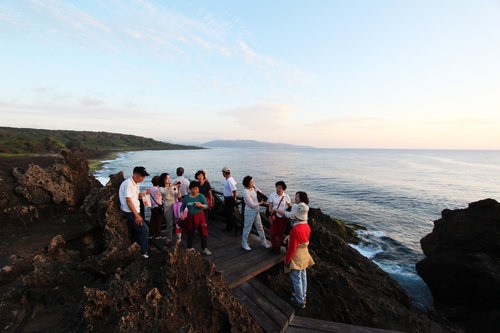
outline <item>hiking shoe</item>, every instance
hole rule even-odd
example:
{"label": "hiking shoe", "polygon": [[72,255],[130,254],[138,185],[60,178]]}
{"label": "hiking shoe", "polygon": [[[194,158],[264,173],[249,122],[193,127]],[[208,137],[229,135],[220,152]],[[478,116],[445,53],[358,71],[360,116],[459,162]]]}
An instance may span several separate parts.
{"label": "hiking shoe", "polygon": [[294,299],[296,298],[294,298],[290,300],[291,305],[298,308],[303,308],[301,309],[305,308],[305,304],[303,303],[299,303]]}
{"label": "hiking shoe", "polygon": [[[289,301],[292,302],[296,302],[295,296],[293,295],[290,299]],[[304,299],[304,303],[303,301],[304,307],[306,304],[306,299]]]}
{"label": "hiking shoe", "polygon": [[143,253],[145,254],[142,254],[142,258],[146,259],[150,258],[149,257],[147,253]]}
{"label": "hiking shoe", "polygon": [[262,240],[261,243],[261,245],[267,249],[270,248],[270,244],[265,240]]}
{"label": "hiking shoe", "polygon": [[209,251],[208,248],[206,248],[203,250],[203,254],[207,255],[208,256],[212,255],[212,252]]}
{"label": "hiking shoe", "polygon": [[251,249],[248,244],[242,244],[242,248],[247,251],[250,251]]}

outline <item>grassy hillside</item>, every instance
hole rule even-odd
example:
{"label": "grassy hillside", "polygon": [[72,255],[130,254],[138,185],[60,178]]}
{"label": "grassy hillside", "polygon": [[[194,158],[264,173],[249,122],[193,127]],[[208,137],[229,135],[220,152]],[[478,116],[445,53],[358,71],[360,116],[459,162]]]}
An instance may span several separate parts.
{"label": "grassy hillside", "polygon": [[131,135],[103,132],[56,130],[21,128],[0,127],[0,155],[14,155],[37,154],[57,153],[63,148],[68,148],[73,150],[122,151],[145,150],[172,150],[201,149],[198,147],[166,143],[143,137]]}

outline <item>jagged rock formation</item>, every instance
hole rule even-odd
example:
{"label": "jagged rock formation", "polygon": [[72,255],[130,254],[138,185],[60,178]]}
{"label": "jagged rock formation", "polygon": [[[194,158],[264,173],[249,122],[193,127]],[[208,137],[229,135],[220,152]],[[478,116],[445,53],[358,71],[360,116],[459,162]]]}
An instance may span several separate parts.
{"label": "jagged rock formation", "polygon": [[[319,209],[311,208],[309,212],[309,223],[311,227],[311,235],[309,248],[316,264],[307,271],[308,281],[307,306],[305,310],[298,310],[297,315],[302,316],[308,316],[319,319],[404,332],[461,332],[454,325],[450,324],[438,314],[432,311],[424,312],[414,307],[410,297],[402,287],[385,272],[368,259],[360,254],[336,234],[342,234],[329,216],[323,215]],[[288,276],[283,273],[283,267],[278,267],[259,278],[285,300],[290,297],[291,287]]]}
{"label": "jagged rock formation", "polygon": [[[86,162],[66,151],[57,160],[55,165],[44,168],[34,165],[22,170],[13,170],[3,184],[5,191],[0,206],[6,217],[1,226],[0,257],[0,329],[6,332],[53,331],[95,332],[99,331],[260,332],[259,326],[231,293],[222,277],[210,262],[202,259],[199,254],[181,250],[162,252],[152,247],[149,260],[141,260],[138,244],[131,244],[126,225],[119,210],[117,189],[123,178],[122,172],[112,176],[107,186],[102,186],[89,175]],[[436,313],[425,313],[413,307],[407,293],[382,270],[354,250],[343,240],[334,234],[347,234],[319,210],[311,209],[312,222],[311,250],[317,264],[309,270],[308,306],[299,315],[360,325],[413,332],[459,332],[450,325],[442,324]],[[289,277],[282,273],[281,266],[260,277],[281,297],[288,299],[291,289]],[[28,212],[17,215],[7,209],[14,207],[29,207]],[[13,226],[20,224],[25,225],[19,234]]]}
{"label": "jagged rock formation", "polygon": [[492,199],[487,199],[469,204],[467,209],[443,210],[441,219],[435,221],[433,231],[421,239],[421,245],[426,258],[416,264],[418,273],[428,285],[433,294],[435,306],[452,320],[460,323],[472,332],[491,332],[497,330],[500,326],[500,204]]}
{"label": "jagged rock formation", "polygon": [[[231,293],[220,274],[216,272],[212,264],[202,259],[198,253],[176,250],[169,254],[153,249],[149,260],[141,259],[138,245],[130,243],[127,227],[119,210],[117,188],[123,179],[123,173],[113,176],[108,186],[88,186],[87,177],[73,177],[84,161],[70,164],[40,170],[35,166],[30,166],[26,172],[14,176],[16,180],[25,175],[42,174],[49,189],[56,188],[61,184],[70,201],[60,199],[43,193],[35,197],[42,201],[37,204],[31,199],[15,194],[10,200],[30,201],[37,211],[43,211],[47,205],[60,205],[72,208],[83,200],[79,195],[81,188],[86,188],[88,194],[79,210],[68,214],[68,210],[55,211],[50,222],[37,219],[26,224],[31,226],[56,224],[56,228],[36,229],[42,234],[36,234],[31,243],[15,236],[2,238],[0,246],[1,253],[0,292],[0,329],[5,332],[55,331],[88,332],[121,331],[136,332],[144,331],[153,332],[218,332],[222,331],[251,332],[262,331],[259,326]],[[45,232],[55,235],[44,244]],[[10,233],[12,228],[6,227],[1,229],[4,235]],[[25,180],[23,187],[37,186]],[[37,181],[35,176],[23,178]],[[73,185],[64,184],[69,179]]]}
{"label": "jagged rock formation", "polygon": [[33,163],[26,169],[16,167],[11,170],[11,178],[2,179],[2,194],[0,200],[0,208],[4,219],[2,229],[8,228],[8,224],[13,227],[20,224],[24,226],[45,217],[66,211],[74,211],[78,209],[91,189],[102,185],[95,178],[89,175],[89,170],[87,161],[80,158],[69,150],[62,150],[60,155],[54,156],[54,164],[45,169]]}

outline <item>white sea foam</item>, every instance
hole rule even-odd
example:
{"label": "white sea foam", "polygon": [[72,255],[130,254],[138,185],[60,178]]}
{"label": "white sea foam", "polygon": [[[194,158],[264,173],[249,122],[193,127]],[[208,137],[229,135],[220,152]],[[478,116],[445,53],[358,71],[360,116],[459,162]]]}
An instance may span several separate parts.
{"label": "white sea foam", "polygon": [[359,253],[368,258],[371,259],[377,255],[379,253],[383,252],[384,251],[380,248],[376,246],[369,244],[349,244],[350,246],[359,252]]}

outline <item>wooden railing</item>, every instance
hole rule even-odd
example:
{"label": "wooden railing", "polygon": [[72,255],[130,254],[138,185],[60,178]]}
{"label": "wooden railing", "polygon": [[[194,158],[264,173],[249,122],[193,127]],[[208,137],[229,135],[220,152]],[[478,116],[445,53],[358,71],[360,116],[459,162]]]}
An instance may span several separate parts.
{"label": "wooden railing", "polygon": [[[245,203],[242,196],[237,196],[236,204],[235,209],[233,215],[236,222],[239,226],[241,228],[244,222],[244,214],[243,214],[245,207]],[[217,214],[224,215],[224,197],[222,192],[217,191],[213,190],[214,202],[213,214]],[[265,227],[269,227],[269,220],[267,212],[267,204],[263,204],[265,205],[261,205],[260,214],[262,222]]]}

